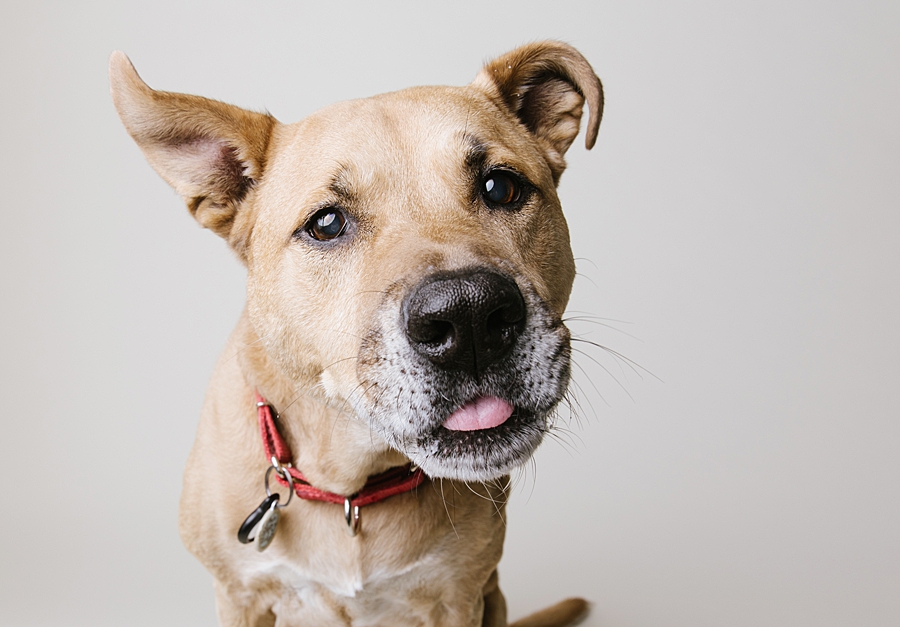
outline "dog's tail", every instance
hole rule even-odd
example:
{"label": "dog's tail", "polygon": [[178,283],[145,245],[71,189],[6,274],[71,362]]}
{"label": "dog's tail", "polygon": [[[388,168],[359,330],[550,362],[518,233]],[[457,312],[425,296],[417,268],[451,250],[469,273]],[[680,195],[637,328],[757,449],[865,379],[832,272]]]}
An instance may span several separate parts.
{"label": "dog's tail", "polygon": [[581,623],[587,616],[590,610],[590,605],[586,600],[579,598],[569,598],[549,607],[539,611],[510,624],[510,627],[569,627]]}

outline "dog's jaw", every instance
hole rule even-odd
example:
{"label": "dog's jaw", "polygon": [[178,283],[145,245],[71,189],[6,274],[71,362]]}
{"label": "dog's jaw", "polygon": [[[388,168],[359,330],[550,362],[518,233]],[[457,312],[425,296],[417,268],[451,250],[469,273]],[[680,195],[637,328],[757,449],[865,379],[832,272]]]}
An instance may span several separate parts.
{"label": "dog's jaw", "polygon": [[[349,399],[356,412],[389,443],[407,456],[430,476],[467,481],[487,481],[503,476],[527,461],[552,425],[552,418],[557,405],[564,397],[569,380],[570,356],[569,331],[532,290],[523,290],[528,312],[525,327],[509,355],[476,376],[462,372],[450,372],[436,367],[415,352],[402,332],[394,288],[389,290],[375,317],[375,324],[362,340],[358,361],[359,393]],[[495,396],[510,404],[514,410],[509,419],[492,428],[464,431],[446,429],[443,424],[455,410],[477,398]]]}

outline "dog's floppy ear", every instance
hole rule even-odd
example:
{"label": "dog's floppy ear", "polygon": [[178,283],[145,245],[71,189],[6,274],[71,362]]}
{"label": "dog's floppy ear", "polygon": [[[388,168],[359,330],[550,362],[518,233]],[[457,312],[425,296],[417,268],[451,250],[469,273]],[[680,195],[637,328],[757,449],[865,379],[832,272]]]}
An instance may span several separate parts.
{"label": "dog's floppy ear", "polygon": [[113,102],[126,129],[139,146],[154,169],[182,196],[198,222],[228,240],[242,259],[249,234],[249,223],[242,228],[236,228],[241,203],[262,175],[269,138],[276,121],[272,116],[245,110],[237,107],[201,97],[153,90],[143,82],[124,53],[117,51],[110,57],[110,77]]}
{"label": "dog's floppy ear", "polygon": [[492,98],[501,102],[535,137],[542,146],[554,177],[557,182],[565,166],[564,155],[577,135],[585,99],[590,109],[585,144],[589,150],[595,143],[603,109],[603,95],[602,84],[585,58],[574,48],[561,42],[545,41],[522,46],[488,63],[480,72],[473,85],[486,91]]}

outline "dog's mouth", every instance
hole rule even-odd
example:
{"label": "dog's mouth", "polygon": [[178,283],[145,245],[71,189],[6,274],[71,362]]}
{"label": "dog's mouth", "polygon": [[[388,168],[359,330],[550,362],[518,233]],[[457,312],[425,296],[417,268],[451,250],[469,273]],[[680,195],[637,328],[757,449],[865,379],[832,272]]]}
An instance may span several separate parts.
{"label": "dog's mouth", "polygon": [[[498,478],[525,464],[543,439],[550,427],[552,414],[568,381],[568,361],[559,365],[559,372],[554,373],[553,389],[548,389],[545,397],[537,398],[529,388],[521,383],[515,370],[493,377],[490,384],[463,381],[457,378],[445,385],[422,386],[408,393],[394,394],[390,400],[400,402],[369,413],[371,425],[393,445],[430,476],[477,482]],[[457,394],[468,401],[450,400]],[[376,399],[388,396],[379,394]]]}
{"label": "dog's mouth", "polygon": [[495,396],[481,396],[457,409],[444,422],[442,428],[453,431],[476,431],[495,428],[505,423],[514,412],[514,407],[506,401]]}
{"label": "dog's mouth", "polygon": [[411,450],[407,451],[411,458],[431,476],[448,476],[467,481],[482,481],[500,476],[525,463],[543,439],[547,429],[547,414],[530,411],[493,396],[483,396],[457,409],[439,426],[419,436]]}

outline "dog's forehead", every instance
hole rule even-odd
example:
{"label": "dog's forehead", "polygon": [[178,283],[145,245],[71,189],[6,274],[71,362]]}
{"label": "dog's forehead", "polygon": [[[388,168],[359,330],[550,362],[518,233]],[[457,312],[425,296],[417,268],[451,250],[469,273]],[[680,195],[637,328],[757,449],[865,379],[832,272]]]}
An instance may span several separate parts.
{"label": "dog's forehead", "polygon": [[[345,101],[327,107],[299,122],[281,128],[274,140],[267,184],[292,197],[292,203],[314,204],[316,196],[340,179],[364,192],[391,193],[422,193],[459,184],[471,164],[466,161],[475,152],[483,153],[495,162],[514,167],[538,185],[551,184],[549,172],[534,142],[515,119],[480,92],[470,87],[418,87],[364,99]],[[416,182],[429,183],[418,187],[409,185]]]}

